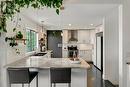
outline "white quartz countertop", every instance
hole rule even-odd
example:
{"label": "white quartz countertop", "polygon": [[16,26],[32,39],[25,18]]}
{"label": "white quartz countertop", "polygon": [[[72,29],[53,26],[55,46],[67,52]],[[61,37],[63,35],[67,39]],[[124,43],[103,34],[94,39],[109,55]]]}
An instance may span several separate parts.
{"label": "white quartz countertop", "polygon": [[80,63],[74,64],[76,63],[71,63],[71,60],[68,58],[44,58],[41,56],[30,56],[32,57],[28,57],[24,58],[12,63],[6,65],[5,67],[7,68],[11,67],[9,68],[26,68],[24,67],[29,68],[38,68],[42,69],[47,68],[53,68],[51,67],[58,68],[84,68],[88,69],[90,66],[84,59],[80,58],[79,59]]}

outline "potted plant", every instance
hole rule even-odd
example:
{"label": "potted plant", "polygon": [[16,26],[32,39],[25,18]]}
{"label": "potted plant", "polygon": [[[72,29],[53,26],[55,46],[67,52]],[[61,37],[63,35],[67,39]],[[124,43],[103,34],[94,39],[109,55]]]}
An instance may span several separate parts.
{"label": "potted plant", "polygon": [[23,38],[23,34],[20,32],[22,31],[18,31],[16,34],[16,38],[18,39],[22,39]]}
{"label": "potted plant", "polygon": [[39,41],[40,49],[41,53],[44,49],[43,48],[44,45],[45,47],[45,41],[42,37]]}

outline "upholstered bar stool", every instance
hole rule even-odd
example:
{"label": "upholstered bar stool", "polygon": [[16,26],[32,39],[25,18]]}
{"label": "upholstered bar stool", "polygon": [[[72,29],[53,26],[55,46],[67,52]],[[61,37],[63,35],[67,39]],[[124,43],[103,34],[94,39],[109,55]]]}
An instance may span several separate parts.
{"label": "upholstered bar stool", "polygon": [[38,87],[38,72],[36,71],[29,71],[29,68],[8,68],[7,71],[8,71],[9,79],[10,87],[11,87],[11,84],[22,84],[22,87],[24,87],[24,84],[28,84],[28,87],[30,87],[30,84],[32,80],[36,77],[36,87]]}
{"label": "upholstered bar stool", "polygon": [[71,68],[52,68],[50,69],[50,73],[51,87],[52,87],[53,83],[54,85],[54,87],[56,87],[56,83],[68,83],[68,87],[71,87]]}

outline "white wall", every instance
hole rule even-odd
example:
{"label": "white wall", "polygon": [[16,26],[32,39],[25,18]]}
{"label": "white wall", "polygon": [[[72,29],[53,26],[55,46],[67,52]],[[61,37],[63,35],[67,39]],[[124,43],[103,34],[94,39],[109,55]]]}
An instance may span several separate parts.
{"label": "white wall", "polygon": [[125,87],[130,87],[130,65],[127,65],[127,86]]}
{"label": "white wall", "polygon": [[7,81],[6,70],[3,66],[5,65],[7,61],[6,62],[7,54],[7,48],[6,50],[7,46],[4,39],[5,38],[5,34],[2,34],[0,38],[0,87],[7,87]]}
{"label": "white wall", "polygon": [[[12,31],[16,24],[17,16],[19,16],[20,19],[21,17],[21,21],[19,21],[20,27],[18,27],[18,30],[22,31],[22,32],[24,36],[23,38],[27,38],[26,37],[25,33],[26,34],[25,30],[28,28],[36,31],[37,33],[40,28],[38,25],[29,20],[22,15],[20,13],[19,15],[16,15],[13,21],[9,20],[7,22],[7,28],[8,34],[7,32],[6,36],[12,36],[16,33]],[[18,46],[16,47],[12,47],[14,48],[10,47],[6,42],[7,46],[7,63],[10,63],[19,59],[25,57],[26,53],[26,45],[24,45],[24,44],[20,42]],[[16,54],[15,48],[16,50],[16,48],[20,49],[20,54]],[[16,23],[13,22],[14,20],[15,22]]]}
{"label": "white wall", "polygon": [[123,16],[122,14],[123,17],[122,22],[123,20],[123,24],[122,29],[123,27],[122,32],[123,32],[122,35],[123,38],[120,40],[124,42],[123,43],[119,45],[123,46],[123,51],[119,54],[122,54],[120,58],[120,60],[122,60],[121,64],[120,68],[121,66],[120,71],[120,79],[122,80],[123,77],[123,81],[122,85],[121,83],[122,87],[128,87],[126,86],[127,82],[126,84],[127,80],[127,76],[128,78],[126,71],[127,73],[127,68],[126,61],[128,57],[129,59],[130,55],[130,37],[129,39],[130,35],[130,23],[129,25],[130,21],[130,9],[129,11],[130,5],[130,1],[128,0],[124,0],[123,3]]}
{"label": "white wall", "polygon": [[106,79],[110,81],[114,84],[118,84],[119,82],[119,73],[118,75],[119,67],[119,61],[118,63],[119,59],[119,22],[118,24],[119,18],[118,20],[119,16],[118,8],[114,8],[116,9],[112,9],[105,17],[105,19],[104,24],[105,22],[104,29],[104,41],[105,39],[104,44],[105,48],[104,52],[105,56],[104,55],[105,59],[104,57],[105,63],[105,68],[104,72],[105,78]]}

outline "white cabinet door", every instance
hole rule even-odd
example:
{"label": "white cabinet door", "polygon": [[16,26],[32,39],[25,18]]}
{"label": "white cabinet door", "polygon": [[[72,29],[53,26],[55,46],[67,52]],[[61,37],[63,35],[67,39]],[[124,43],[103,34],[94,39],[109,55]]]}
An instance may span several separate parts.
{"label": "white cabinet door", "polygon": [[63,58],[67,58],[68,56],[68,51],[66,50],[62,50],[62,56]]}
{"label": "white cabinet door", "polygon": [[89,43],[90,38],[90,34],[89,30],[78,30],[78,43]]}

